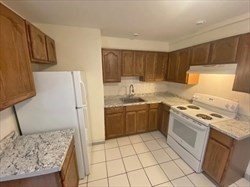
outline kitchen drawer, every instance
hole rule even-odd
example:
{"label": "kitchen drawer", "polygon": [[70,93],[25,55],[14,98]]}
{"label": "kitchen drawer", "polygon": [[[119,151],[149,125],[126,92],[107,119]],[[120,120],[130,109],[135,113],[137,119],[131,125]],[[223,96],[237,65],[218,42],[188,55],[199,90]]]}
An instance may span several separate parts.
{"label": "kitchen drawer", "polygon": [[149,105],[150,109],[157,109],[159,107],[159,103],[154,103],[156,104],[151,104]]}
{"label": "kitchen drawer", "polygon": [[105,108],[105,113],[107,114],[116,113],[123,112],[124,108],[125,107],[112,107],[108,108]]}
{"label": "kitchen drawer", "polygon": [[210,137],[212,138],[218,142],[219,142],[224,145],[230,148],[233,144],[233,138],[230,137],[216,130],[212,129],[211,129],[210,133]]}
{"label": "kitchen drawer", "polygon": [[126,107],[126,111],[134,111],[147,110],[148,106],[147,104],[143,104],[141,105],[136,105],[128,106]]}
{"label": "kitchen drawer", "polygon": [[64,163],[62,167],[61,174],[62,180],[64,180],[67,170],[68,166],[69,166],[69,162],[74,148],[74,141],[72,138],[72,140],[67,153],[66,156],[65,161],[64,159]]}

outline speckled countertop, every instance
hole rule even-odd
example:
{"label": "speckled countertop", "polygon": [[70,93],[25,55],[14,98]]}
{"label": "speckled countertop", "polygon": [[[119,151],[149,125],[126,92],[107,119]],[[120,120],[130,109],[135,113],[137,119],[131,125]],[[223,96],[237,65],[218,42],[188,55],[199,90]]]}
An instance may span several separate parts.
{"label": "speckled countertop", "polygon": [[233,138],[237,140],[242,140],[246,138],[250,137],[250,122],[241,121],[233,119],[229,120],[228,120],[215,123],[209,125],[213,128]]}
{"label": "speckled countertop", "polygon": [[65,129],[67,130],[62,130],[50,132],[29,135],[19,136],[15,137],[14,132],[1,141],[0,146],[1,151],[0,154],[0,181],[5,181],[36,176],[47,174],[55,172],[60,171],[62,166],[72,139],[75,132],[71,129]]}
{"label": "speckled countertop", "polygon": [[138,97],[142,98],[145,102],[133,103],[128,103],[124,104],[121,99],[125,96],[113,96],[105,97],[105,101],[104,99],[105,104],[105,108],[123,106],[136,105],[143,104],[162,103],[163,103],[170,106],[182,104],[187,104],[191,102],[175,95],[168,93],[164,92],[162,93],[146,94],[136,95],[136,97]]}

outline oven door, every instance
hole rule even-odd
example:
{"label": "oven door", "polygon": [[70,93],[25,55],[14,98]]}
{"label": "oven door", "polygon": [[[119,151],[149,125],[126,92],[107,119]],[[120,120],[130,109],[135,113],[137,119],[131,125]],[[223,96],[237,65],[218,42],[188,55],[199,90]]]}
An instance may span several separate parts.
{"label": "oven door", "polygon": [[180,114],[176,114],[175,112],[171,111],[170,110],[170,114],[169,127],[168,134],[178,143],[198,160],[202,160],[205,147],[206,147],[208,136],[209,131],[209,127],[201,124],[201,123],[194,121],[188,117],[185,116]]}

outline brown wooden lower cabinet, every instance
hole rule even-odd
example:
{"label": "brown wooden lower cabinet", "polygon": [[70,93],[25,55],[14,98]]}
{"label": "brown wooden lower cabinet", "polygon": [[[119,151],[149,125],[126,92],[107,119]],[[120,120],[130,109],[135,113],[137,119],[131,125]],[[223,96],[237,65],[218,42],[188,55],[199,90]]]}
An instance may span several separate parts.
{"label": "brown wooden lower cabinet", "polygon": [[72,141],[68,151],[64,162],[61,171],[49,174],[32,177],[3,182],[0,182],[0,186],[3,187],[55,187],[78,187],[78,183],[79,181],[77,165],[76,158],[74,142]]}
{"label": "brown wooden lower cabinet", "polygon": [[128,135],[153,131],[158,129],[167,137],[168,128],[169,112],[170,107],[163,104],[156,103],[154,104],[149,104],[133,105],[121,107],[115,107],[105,108],[105,129],[106,139],[114,138],[123,136]]}
{"label": "brown wooden lower cabinet", "polygon": [[159,104],[150,104],[149,106],[148,121],[148,131],[153,131],[158,129],[159,119],[160,116],[159,111]]}
{"label": "brown wooden lower cabinet", "polygon": [[127,106],[126,109],[126,129],[125,134],[128,135],[138,133],[146,132],[148,128],[147,129],[148,124],[147,126],[148,118],[147,120],[148,114],[148,105],[144,104],[142,105],[137,105]]}
{"label": "brown wooden lower cabinet", "polygon": [[168,105],[162,104],[161,105],[161,118],[158,129],[159,129],[159,131],[163,133],[166,137],[168,133],[168,129],[169,117],[170,111],[169,113],[170,107]]}
{"label": "brown wooden lower cabinet", "polygon": [[245,139],[241,141],[234,140],[234,139],[216,130],[211,129],[209,138],[205,154],[203,165],[203,169],[206,174],[216,182],[220,186],[227,186],[233,183],[244,176],[245,171],[249,161],[250,153],[250,148],[249,150],[250,142],[250,138]]}
{"label": "brown wooden lower cabinet", "polygon": [[123,126],[125,125],[124,118],[124,107],[113,107],[111,108],[106,108],[105,111],[105,129],[106,139],[118,137],[123,136],[124,134],[125,127]]}

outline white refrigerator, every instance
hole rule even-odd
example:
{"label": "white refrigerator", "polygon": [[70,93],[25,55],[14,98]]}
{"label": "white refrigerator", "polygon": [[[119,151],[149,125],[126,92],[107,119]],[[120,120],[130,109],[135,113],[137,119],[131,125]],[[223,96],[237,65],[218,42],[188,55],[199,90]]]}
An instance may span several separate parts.
{"label": "white refrigerator", "polygon": [[87,105],[87,99],[85,83],[85,76],[83,72],[77,71],[71,72],[35,72],[33,73],[36,90],[36,96],[15,105],[16,113],[22,134],[28,134],[70,128],[75,129],[75,136],[74,136],[79,175],[80,178],[84,178],[89,173],[91,158],[91,147],[92,143],[91,138],[91,130],[89,125]]}

